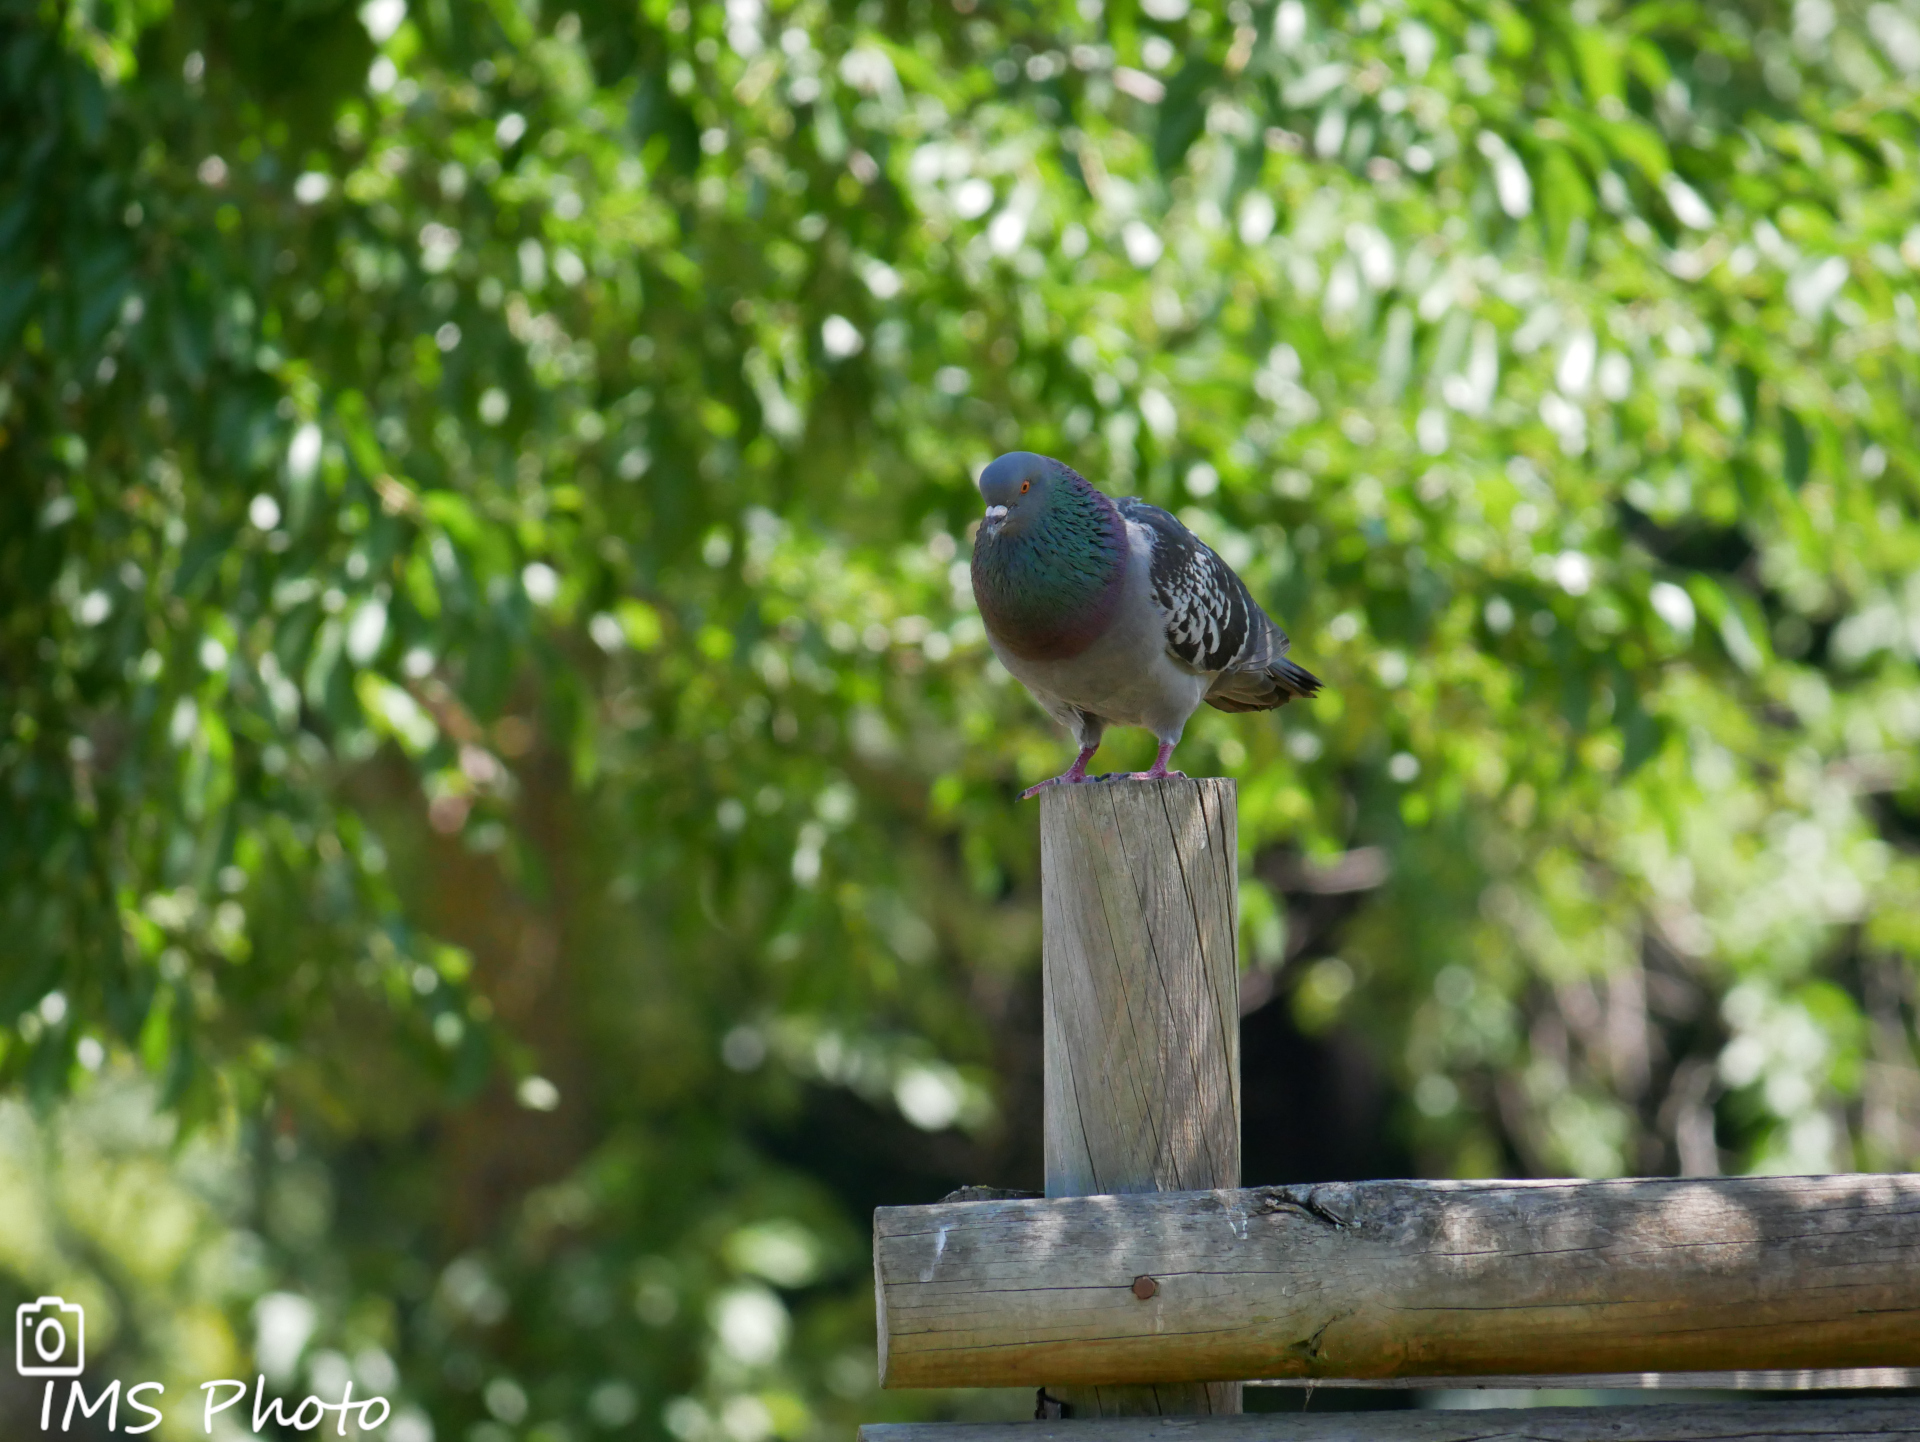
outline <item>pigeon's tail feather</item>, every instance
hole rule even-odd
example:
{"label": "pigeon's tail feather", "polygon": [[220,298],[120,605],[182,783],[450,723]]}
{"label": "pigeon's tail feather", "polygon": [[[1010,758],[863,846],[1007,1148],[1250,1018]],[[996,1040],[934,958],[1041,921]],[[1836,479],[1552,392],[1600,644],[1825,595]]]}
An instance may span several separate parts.
{"label": "pigeon's tail feather", "polygon": [[1224,672],[1216,680],[1206,699],[1207,704],[1223,711],[1234,712],[1274,709],[1297,697],[1310,699],[1322,686],[1320,679],[1285,657],[1278,657],[1258,669]]}
{"label": "pigeon's tail feather", "polygon": [[1295,696],[1310,698],[1316,694],[1323,684],[1317,676],[1285,657],[1277,660],[1273,668],[1279,684]]}

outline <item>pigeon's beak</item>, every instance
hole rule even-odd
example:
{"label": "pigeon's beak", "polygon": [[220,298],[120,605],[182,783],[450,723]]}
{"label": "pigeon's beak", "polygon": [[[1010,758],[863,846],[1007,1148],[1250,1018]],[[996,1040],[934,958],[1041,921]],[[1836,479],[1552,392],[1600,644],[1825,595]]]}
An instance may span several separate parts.
{"label": "pigeon's beak", "polygon": [[1008,513],[1008,508],[1004,505],[993,505],[986,508],[985,519],[989,524],[1003,520]]}

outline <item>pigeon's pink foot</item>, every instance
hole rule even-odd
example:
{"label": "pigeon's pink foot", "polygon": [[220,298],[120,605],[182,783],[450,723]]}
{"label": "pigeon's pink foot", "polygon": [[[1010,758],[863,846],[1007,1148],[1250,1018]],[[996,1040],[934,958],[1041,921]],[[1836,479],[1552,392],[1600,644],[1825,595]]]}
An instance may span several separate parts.
{"label": "pigeon's pink foot", "polygon": [[1019,799],[1030,799],[1045,789],[1055,785],[1084,783],[1090,780],[1086,773],[1087,765],[1097,747],[1086,747],[1081,751],[1068,771],[1058,776],[1040,782],[1022,792]]}
{"label": "pigeon's pink foot", "polygon": [[1143,772],[1125,773],[1126,779],[1144,780],[1187,779],[1185,772],[1169,770],[1167,764],[1173,749],[1172,742],[1160,745],[1153,768]]}

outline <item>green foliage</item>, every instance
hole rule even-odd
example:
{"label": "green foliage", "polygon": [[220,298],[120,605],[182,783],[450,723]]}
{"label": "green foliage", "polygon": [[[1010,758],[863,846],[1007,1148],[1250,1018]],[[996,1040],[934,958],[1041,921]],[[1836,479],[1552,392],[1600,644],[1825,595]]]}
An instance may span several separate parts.
{"label": "green foliage", "polygon": [[[859,1218],[771,1143],[814,1091],[844,1089],[929,1131],[996,1129],[995,1036],[1037,949],[1032,819],[1010,800],[1069,751],[989,657],[965,580],[973,469],[1018,445],[1176,510],[1244,574],[1329,691],[1276,717],[1198,717],[1180,761],[1238,777],[1249,866],[1383,847],[1389,878],[1340,932],[1314,932],[1249,875],[1247,950],[1306,1028],[1361,1034],[1403,1098],[1395,1124],[1434,1172],[1898,1167],[1918,1153],[1910,958],[1920,941],[1919,455],[1913,438],[1920,365],[1920,15],[1908,4],[1230,4],[626,6],[432,0],[282,5],[0,2],[0,874],[0,1072],[58,1138],[122,1126],[101,1167],[162,1198],[196,1176],[168,1121],[102,1121],[146,1105],[190,1126],[225,1181],[178,1212],[255,1240],[225,1283],[167,1250],[125,1316],[204,1315],[192,1368],[235,1356],[247,1299],[271,1289],[317,1302],[316,1358],[389,1356],[442,1438],[801,1437],[871,1414]],[[103,1299],[135,1263],[107,1248],[72,1253]],[[4,1253],[22,1289],[59,1277]]]}

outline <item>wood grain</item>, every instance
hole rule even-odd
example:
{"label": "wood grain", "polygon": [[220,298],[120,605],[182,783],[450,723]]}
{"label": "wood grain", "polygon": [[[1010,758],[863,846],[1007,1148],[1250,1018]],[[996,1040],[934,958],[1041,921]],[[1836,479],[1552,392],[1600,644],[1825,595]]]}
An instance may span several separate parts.
{"label": "wood grain", "polygon": [[[1363,1378],[1920,1366],[1920,1175],[1541,1182],[1380,1182],[880,1209],[874,1239],[883,1325],[884,1386],[1153,1383],[1277,1377]],[[1132,1290],[1143,1274],[1159,1284],[1144,1302]]]}
{"label": "wood grain", "polygon": [[1330,1384],[1319,1378],[1274,1378],[1248,1382],[1249,1386],[1310,1391],[1324,1385],[1363,1390],[1554,1390],[1563,1389],[1621,1391],[1774,1392],[1865,1391],[1899,1389],[1920,1390],[1920,1368],[1864,1368],[1767,1370],[1760,1369],[1525,1375],[1486,1374],[1467,1377],[1344,1378]]}
{"label": "wood grain", "polygon": [[[1175,779],[1056,787],[1041,794],[1045,1096],[1044,1137],[1047,1196],[1061,1197],[1239,1186],[1240,1143],[1237,930],[1237,806],[1233,781]],[[1238,1412],[1239,1388],[1231,1384],[1054,1388],[1077,1416]]]}
{"label": "wood grain", "polygon": [[1238,1186],[1240,1139],[1236,933],[1236,807],[1231,780],[1173,780],[1157,783],[1126,782],[1053,788],[1041,794],[1046,1084],[1045,1147],[1048,1197]]}
{"label": "wood grain", "polygon": [[1867,1442],[1871,1439],[1920,1437],[1920,1398],[1849,1398],[1621,1406],[1324,1413],[1267,1413],[1221,1418],[1137,1418],[1087,1422],[869,1424],[859,1429],[859,1442],[1603,1442],[1766,1442],[1770,1439],[1800,1438],[1820,1442]]}

